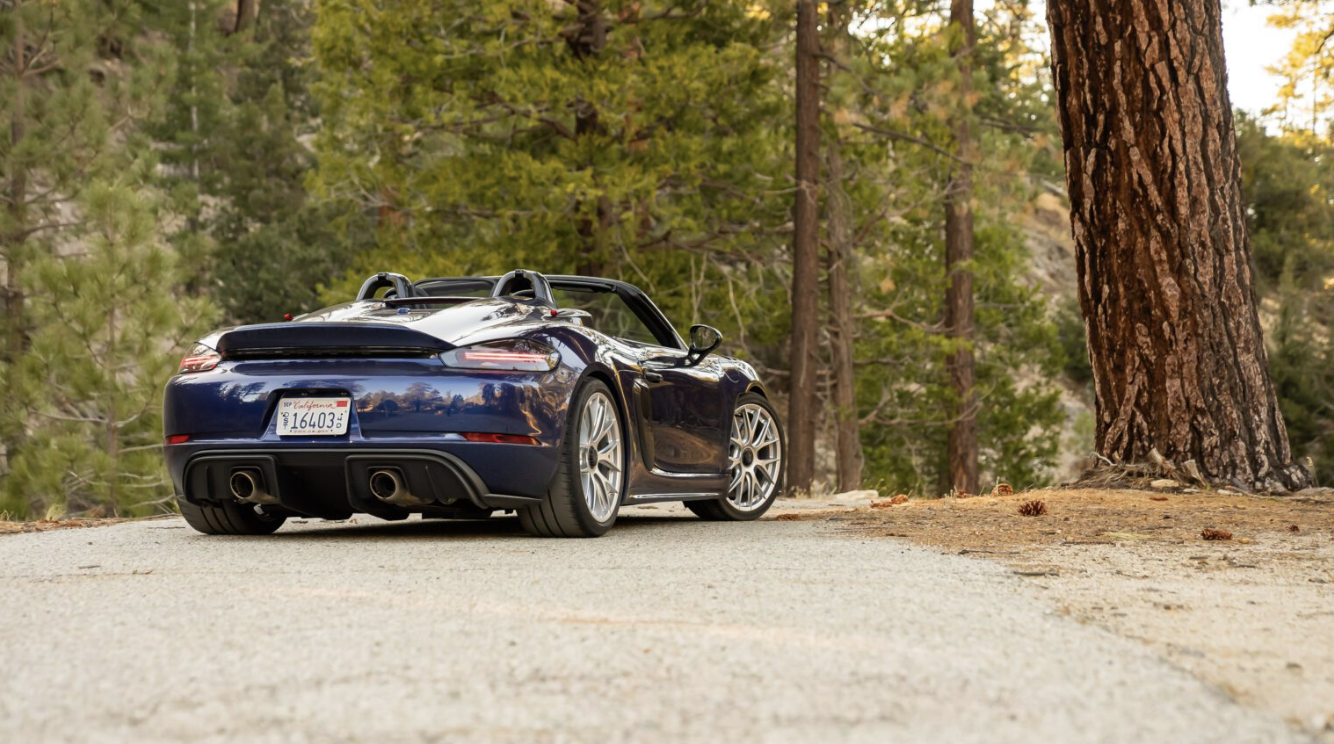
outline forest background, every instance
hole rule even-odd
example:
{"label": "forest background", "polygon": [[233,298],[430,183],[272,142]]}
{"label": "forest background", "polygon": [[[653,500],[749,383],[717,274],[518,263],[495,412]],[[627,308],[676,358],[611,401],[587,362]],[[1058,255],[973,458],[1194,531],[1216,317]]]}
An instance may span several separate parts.
{"label": "forest background", "polygon": [[[0,366],[0,511],[22,518],[55,514],[140,514],[171,509],[170,485],[161,464],[160,390],[195,337],[217,325],[269,321],[348,299],[369,273],[394,270],[415,277],[498,273],[518,267],[619,277],[645,288],[676,323],[707,322],[725,332],[725,351],[752,362],[781,398],[789,388],[795,199],[795,9],[790,2],[674,0],[0,0],[0,283],[5,311]],[[1093,455],[1093,406],[1042,9],[1019,0],[977,3],[975,51],[960,65],[960,27],[939,2],[846,0],[819,4],[820,256],[815,487],[935,495],[949,490],[948,436],[963,407],[976,414],[980,485],[1034,486],[1076,476]],[[1295,453],[1312,463],[1318,483],[1334,483],[1334,167],[1334,1],[1289,0],[1264,7],[1292,47],[1270,70],[1275,94],[1262,110],[1237,112],[1237,134],[1270,367]],[[960,340],[946,321],[946,216],[960,167],[972,170],[974,337]],[[977,360],[975,398],[965,407],[951,384],[948,361],[966,346]],[[976,144],[959,147],[961,121]],[[833,374],[849,358],[851,376]]]}

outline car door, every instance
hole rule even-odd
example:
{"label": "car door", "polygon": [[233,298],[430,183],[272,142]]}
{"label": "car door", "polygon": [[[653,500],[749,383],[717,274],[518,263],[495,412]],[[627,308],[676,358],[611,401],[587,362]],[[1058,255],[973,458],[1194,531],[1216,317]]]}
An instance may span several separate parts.
{"label": "car door", "polygon": [[636,419],[644,465],[654,470],[684,474],[718,474],[726,471],[732,402],[724,399],[723,380],[724,366],[718,358],[691,359],[665,317],[642,293],[625,294],[595,280],[577,278],[573,281],[553,281],[553,296],[561,308],[581,310],[585,315],[584,324],[613,339],[618,352],[639,368],[629,385],[630,413]]}
{"label": "car door", "polygon": [[731,414],[729,401],[724,400],[723,367],[717,358],[707,357],[700,361],[692,361],[684,351],[659,348],[646,350],[641,366],[648,401],[647,422],[651,428],[651,451],[654,468],[675,473],[722,473],[727,467],[727,445]]}

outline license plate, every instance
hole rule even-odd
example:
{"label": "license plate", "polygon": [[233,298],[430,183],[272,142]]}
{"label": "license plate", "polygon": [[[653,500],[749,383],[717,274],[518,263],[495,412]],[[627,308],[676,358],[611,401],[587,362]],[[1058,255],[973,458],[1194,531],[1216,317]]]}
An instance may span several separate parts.
{"label": "license plate", "polygon": [[285,398],[280,400],[278,409],[277,432],[278,436],[334,436],[347,434],[351,401],[347,398],[312,398]]}

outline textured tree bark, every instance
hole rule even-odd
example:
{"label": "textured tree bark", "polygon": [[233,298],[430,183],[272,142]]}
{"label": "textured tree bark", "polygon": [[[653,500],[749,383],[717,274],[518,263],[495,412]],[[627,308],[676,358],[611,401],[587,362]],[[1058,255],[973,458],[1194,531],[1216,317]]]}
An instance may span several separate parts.
{"label": "textured tree bark", "polygon": [[819,179],[819,42],[817,32],[817,13],[814,0],[798,0],[796,26],[796,177],[797,189],[794,208],[793,274],[791,330],[787,486],[794,492],[810,492],[814,478],[814,451],[817,413],[816,379],[817,325],[819,321],[819,212],[818,201]]}
{"label": "textured tree bark", "polygon": [[[854,356],[855,327],[852,316],[854,263],[855,259],[852,232],[852,206],[843,184],[844,175],[840,138],[836,135],[826,143],[826,179],[825,198],[828,234],[826,268],[830,321],[830,353],[833,381],[837,485],[841,493],[860,489],[863,465],[863,456],[859,436],[859,418],[856,403]],[[846,67],[848,40],[849,8],[847,3],[831,3],[829,7],[829,55]]]}
{"label": "textured tree bark", "polygon": [[856,402],[854,354],[855,328],[852,316],[854,248],[852,244],[850,206],[846,192],[841,187],[843,173],[842,162],[837,140],[827,144],[827,185],[826,198],[828,221],[827,283],[830,313],[830,353],[833,381],[837,483],[839,491],[844,492],[860,489],[864,461],[860,440],[860,423]]}
{"label": "textured tree bark", "polygon": [[1078,265],[1080,302],[1086,325],[1097,400],[1096,445],[1102,455],[1121,464],[1148,460],[1153,449],[1189,472],[1194,466],[1208,481],[1268,491],[1308,486],[1310,475],[1294,463],[1268,371],[1256,305],[1249,242],[1223,54],[1219,0],[1067,0],[1047,4],[1053,40],[1053,70],[1059,105]]}
{"label": "textured tree bark", "polygon": [[945,201],[946,270],[951,282],[946,292],[945,321],[948,336],[959,346],[948,358],[947,367],[956,402],[947,448],[948,489],[974,494],[979,491],[977,400],[975,384],[973,275],[969,266],[974,254],[974,224],[971,204],[973,197],[973,162],[976,151],[971,125],[972,76],[975,29],[972,0],[951,0],[950,25],[960,34],[954,53],[960,76],[959,94],[965,111],[952,123],[955,146],[959,159],[947,189]]}
{"label": "textured tree bark", "polygon": [[[15,159],[13,172],[9,173],[8,208],[11,233],[5,240],[6,280],[5,293],[6,319],[4,361],[12,361],[20,355],[26,343],[24,300],[20,278],[24,258],[21,254],[26,233],[27,175],[26,166]],[[13,51],[14,97],[12,103],[10,127],[10,150],[15,152],[26,135],[26,38],[21,3],[14,8],[14,46]]]}
{"label": "textured tree bark", "polygon": [[253,23],[258,14],[258,10],[259,0],[237,0],[236,17],[233,33],[238,33],[246,28]]}
{"label": "textured tree bark", "polygon": [[[588,276],[602,276],[608,272],[608,264],[604,243],[606,229],[611,225],[612,211],[610,200],[604,196],[597,200],[595,216],[582,217],[577,225],[582,249],[576,263],[576,273]],[[587,0],[576,3],[577,21],[572,34],[566,38],[567,44],[575,56],[581,59],[594,58],[602,54],[607,42],[607,26],[601,3],[596,0]],[[595,135],[605,131],[596,106],[590,102],[578,99],[575,103],[575,136],[579,137]]]}
{"label": "textured tree bark", "polygon": [[[21,255],[26,232],[27,172],[23,163],[15,162],[13,172],[9,173],[8,204],[10,235],[3,236],[6,277],[4,287],[5,325],[1,363],[12,363],[18,359],[27,343],[25,301],[21,283],[22,265],[25,257]],[[27,44],[23,16],[22,2],[16,2],[12,10],[14,19],[14,40],[12,68],[15,80],[10,126],[10,151],[14,153],[26,135],[26,96]],[[18,426],[7,432],[3,442],[3,472],[7,471],[11,456],[23,442],[23,427]]]}

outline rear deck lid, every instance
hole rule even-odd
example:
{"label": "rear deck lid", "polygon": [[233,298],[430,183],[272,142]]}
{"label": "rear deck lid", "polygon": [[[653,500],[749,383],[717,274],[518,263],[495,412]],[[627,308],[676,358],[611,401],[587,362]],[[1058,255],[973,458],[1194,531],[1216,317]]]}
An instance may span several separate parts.
{"label": "rear deck lid", "polygon": [[243,326],[222,333],[214,347],[225,359],[256,359],[391,356],[426,356],[454,349],[453,345],[437,337],[400,325],[381,323],[300,322]]}

